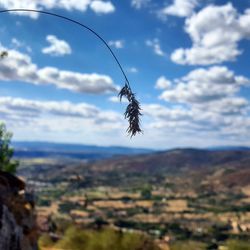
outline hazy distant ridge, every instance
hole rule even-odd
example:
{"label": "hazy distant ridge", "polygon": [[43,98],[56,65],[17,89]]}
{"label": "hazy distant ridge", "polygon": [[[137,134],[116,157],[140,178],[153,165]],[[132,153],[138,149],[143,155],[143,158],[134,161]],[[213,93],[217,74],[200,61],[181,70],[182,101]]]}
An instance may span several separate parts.
{"label": "hazy distant ridge", "polygon": [[67,157],[79,159],[96,159],[107,158],[118,155],[130,155],[145,154],[153,152],[153,150],[137,148],[133,148],[116,146],[112,146],[108,147],[91,145],[77,144],[56,143],[46,142],[24,142],[26,141],[18,142],[14,141],[12,144],[15,149],[15,157],[25,157],[29,158],[38,157]]}

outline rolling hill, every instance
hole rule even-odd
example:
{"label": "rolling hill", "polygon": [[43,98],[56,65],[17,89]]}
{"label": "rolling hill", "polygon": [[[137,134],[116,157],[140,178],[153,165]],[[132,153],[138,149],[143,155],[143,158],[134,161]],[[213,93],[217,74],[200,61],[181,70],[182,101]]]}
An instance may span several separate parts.
{"label": "rolling hill", "polygon": [[110,159],[96,162],[93,166],[97,169],[108,169],[126,171],[145,171],[150,173],[166,171],[175,171],[183,169],[204,169],[208,168],[232,166],[243,168],[250,168],[250,151],[243,150],[220,150],[222,151],[216,150],[217,151],[194,149],[176,149],[172,150],[152,153],[143,155],[139,155],[127,157],[123,157],[114,159]]}

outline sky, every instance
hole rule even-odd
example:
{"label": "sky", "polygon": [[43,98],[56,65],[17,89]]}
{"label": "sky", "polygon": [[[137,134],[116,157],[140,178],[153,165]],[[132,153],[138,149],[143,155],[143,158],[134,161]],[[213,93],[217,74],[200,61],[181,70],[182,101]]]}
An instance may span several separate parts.
{"label": "sky", "polygon": [[225,1],[221,0],[125,0],[121,1],[113,0],[0,0],[0,9],[26,8],[51,12],[71,18],[91,28],[105,40],[118,58],[142,107],[141,126],[144,132],[130,139],[126,132],[128,124],[123,115],[127,104],[125,100],[120,103],[117,95],[126,80],[105,44],[92,33],[77,25],[49,15],[27,12],[0,13],[0,51],[8,51],[8,56],[0,60],[0,120],[6,124],[8,129],[13,132],[13,141],[44,141],[89,144],[107,146],[114,145],[160,149],[180,147],[245,146],[250,146],[250,72],[249,68],[250,48],[250,0]]}

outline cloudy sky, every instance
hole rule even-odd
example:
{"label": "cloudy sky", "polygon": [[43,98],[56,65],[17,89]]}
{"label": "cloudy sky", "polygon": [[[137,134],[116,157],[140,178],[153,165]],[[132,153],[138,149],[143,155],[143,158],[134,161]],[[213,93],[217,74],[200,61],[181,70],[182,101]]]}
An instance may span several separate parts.
{"label": "cloudy sky", "polygon": [[92,28],[105,39],[119,59],[126,73],[131,85],[142,105],[143,115],[141,122],[144,133],[131,139],[126,134],[127,123],[123,118],[126,102],[119,103],[117,96],[119,90],[124,83],[124,78],[107,48],[91,33],[78,26],[51,16],[25,12],[0,13],[0,51],[8,50],[8,57],[0,60],[0,120],[5,122],[14,135],[15,140],[35,140],[104,145],[124,145],[132,147],[141,147],[163,149],[177,147],[206,147],[222,145],[237,145],[250,146],[250,72],[249,68],[250,48],[250,1],[198,0],[125,0],[121,1],[111,0],[21,0],[0,0],[0,9],[27,8],[49,11],[72,18]]}

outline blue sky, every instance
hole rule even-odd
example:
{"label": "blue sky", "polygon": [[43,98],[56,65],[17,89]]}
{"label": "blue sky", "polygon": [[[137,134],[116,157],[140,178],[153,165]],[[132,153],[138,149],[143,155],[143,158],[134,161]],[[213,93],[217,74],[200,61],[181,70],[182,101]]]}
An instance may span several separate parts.
{"label": "blue sky", "polygon": [[119,103],[117,93],[124,83],[123,75],[106,47],[91,33],[71,23],[49,16],[25,12],[0,14],[0,51],[8,50],[9,55],[0,61],[0,118],[14,134],[14,140],[36,140],[103,145],[121,145],[162,149],[177,147],[203,147],[223,145],[241,145],[250,146],[249,136],[250,132],[250,73],[248,64],[250,56],[250,1],[194,0],[171,0],[167,1],[137,0],[112,1],[102,0],[67,0],[23,1],[1,0],[0,9],[23,8],[43,10],[63,15],[78,21],[92,28],[105,39],[121,62],[133,89],[141,103],[143,111],[142,126],[144,133],[131,139],[126,134],[127,122],[122,117],[127,103]]}

